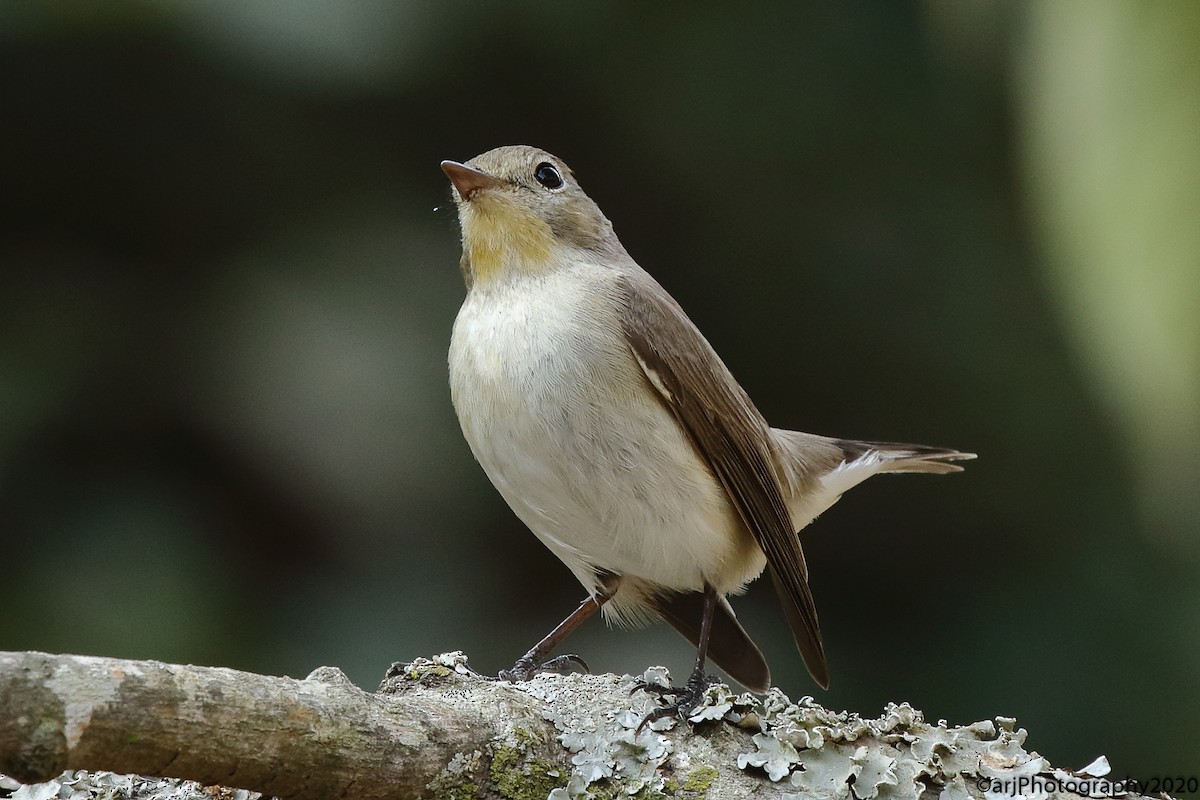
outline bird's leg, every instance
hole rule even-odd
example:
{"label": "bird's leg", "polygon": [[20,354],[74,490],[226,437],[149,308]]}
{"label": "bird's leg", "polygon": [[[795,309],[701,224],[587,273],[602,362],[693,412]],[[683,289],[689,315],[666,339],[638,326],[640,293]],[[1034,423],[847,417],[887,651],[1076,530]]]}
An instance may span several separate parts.
{"label": "bird's leg", "polygon": [[703,608],[699,640],[697,647],[697,658],[695,668],[683,687],[675,688],[664,687],[640,683],[634,688],[661,695],[671,695],[675,698],[673,702],[651,711],[638,726],[638,730],[650,723],[663,718],[676,715],[685,720],[700,702],[710,682],[705,672],[704,667],[712,632],[713,621],[718,595],[714,587],[706,583],[704,589]]}
{"label": "bird's leg", "polygon": [[498,679],[512,681],[524,681],[541,672],[567,672],[572,666],[581,667],[586,672],[590,671],[586,663],[578,656],[573,654],[563,655],[547,660],[549,653],[564,639],[588,618],[598,610],[613,596],[615,586],[611,589],[606,584],[595,593],[586,598],[577,609],[555,627],[551,632],[535,645],[510,668],[499,672]]}

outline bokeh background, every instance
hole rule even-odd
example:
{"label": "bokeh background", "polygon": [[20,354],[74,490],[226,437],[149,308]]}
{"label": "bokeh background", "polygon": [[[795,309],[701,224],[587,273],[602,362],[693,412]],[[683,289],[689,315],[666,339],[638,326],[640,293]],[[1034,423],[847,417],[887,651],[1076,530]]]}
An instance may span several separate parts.
{"label": "bokeh background", "polygon": [[[671,4],[149,1],[0,4],[0,132],[0,646],[220,665],[297,676],[329,663],[371,688],[391,661],[463,648],[484,672],[505,667],[578,602],[582,590],[506,509],[462,442],[449,400],[444,356],[462,289],[456,219],[438,163],[513,142],[540,145],[566,158],[635,256],[679,298],[774,424],[830,434],[945,444],[981,454],[962,476],[890,476],[858,489],[804,533],[834,678],[821,702],[871,715],[900,699],[956,723],[1010,714],[1033,732],[1028,745],[1068,767],[1107,753],[1118,775],[1196,774],[1200,685],[1200,5],[1189,2],[1014,2],[740,3],[725,9]],[[686,674],[691,648],[667,627],[613,632],[593,621],[571,643],[596,669],[635,673],[656,662]],[[769,587],[757,585],[735,605],[790,695],[813,693]]]}

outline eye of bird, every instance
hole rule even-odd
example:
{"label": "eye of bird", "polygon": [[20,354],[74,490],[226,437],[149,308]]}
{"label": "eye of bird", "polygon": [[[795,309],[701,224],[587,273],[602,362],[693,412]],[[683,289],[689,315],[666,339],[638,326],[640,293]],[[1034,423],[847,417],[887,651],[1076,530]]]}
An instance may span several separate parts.
{"label": "eye of bird", "polygon": [[534,172],[534,176],[538,183],[548,189],[553,190],[561,188],[564,184],[563,178],[557,168],[549,162],[542,162],[536,168]]}

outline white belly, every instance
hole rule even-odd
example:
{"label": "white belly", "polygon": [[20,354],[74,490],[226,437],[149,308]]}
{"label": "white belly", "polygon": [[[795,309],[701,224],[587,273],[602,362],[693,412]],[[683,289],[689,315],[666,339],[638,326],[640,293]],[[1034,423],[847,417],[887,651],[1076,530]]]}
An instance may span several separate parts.
{"label": "white belly", "polygon": [[673,417],[649,389],[624,340],[615,316],[600,317],[601,295],[609,289],[566,269],[547,275],[471,291],[455,323],[449,358],[452,394],[463,432],[477,460],[518,517],[591,589],[597,568],[677,590],[699,590],[707,582],[728,593],[760,573],[765,559],[734,514],[730,504]]}

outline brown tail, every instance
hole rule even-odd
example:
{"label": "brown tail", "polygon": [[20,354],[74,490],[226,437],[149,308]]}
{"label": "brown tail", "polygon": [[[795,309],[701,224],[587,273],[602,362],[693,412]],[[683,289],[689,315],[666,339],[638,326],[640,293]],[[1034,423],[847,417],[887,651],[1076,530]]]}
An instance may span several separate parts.
{"label": "brown tail", "polygon": [[[719,597],[714,615],[708,657],[731,676],[752,691],[765,693],[770,685],[770,672],[762,653],[739,623],[730,605],[724,597]],[[651,601],[658,612],[678,631],[691,642],[698,646],[704,598],[703,592],[690,592],[655,596]]]}
{"label": "brown tail", "polygon": [[962,471],[963,467],[951,462],[975,459],[977,454],[943,448],[912,444],[896,443],[872,442],[838,439],[835,443],[842,449],[846,463],[874,454],[880,459],[880,472],[919,472],[943,474]]}

